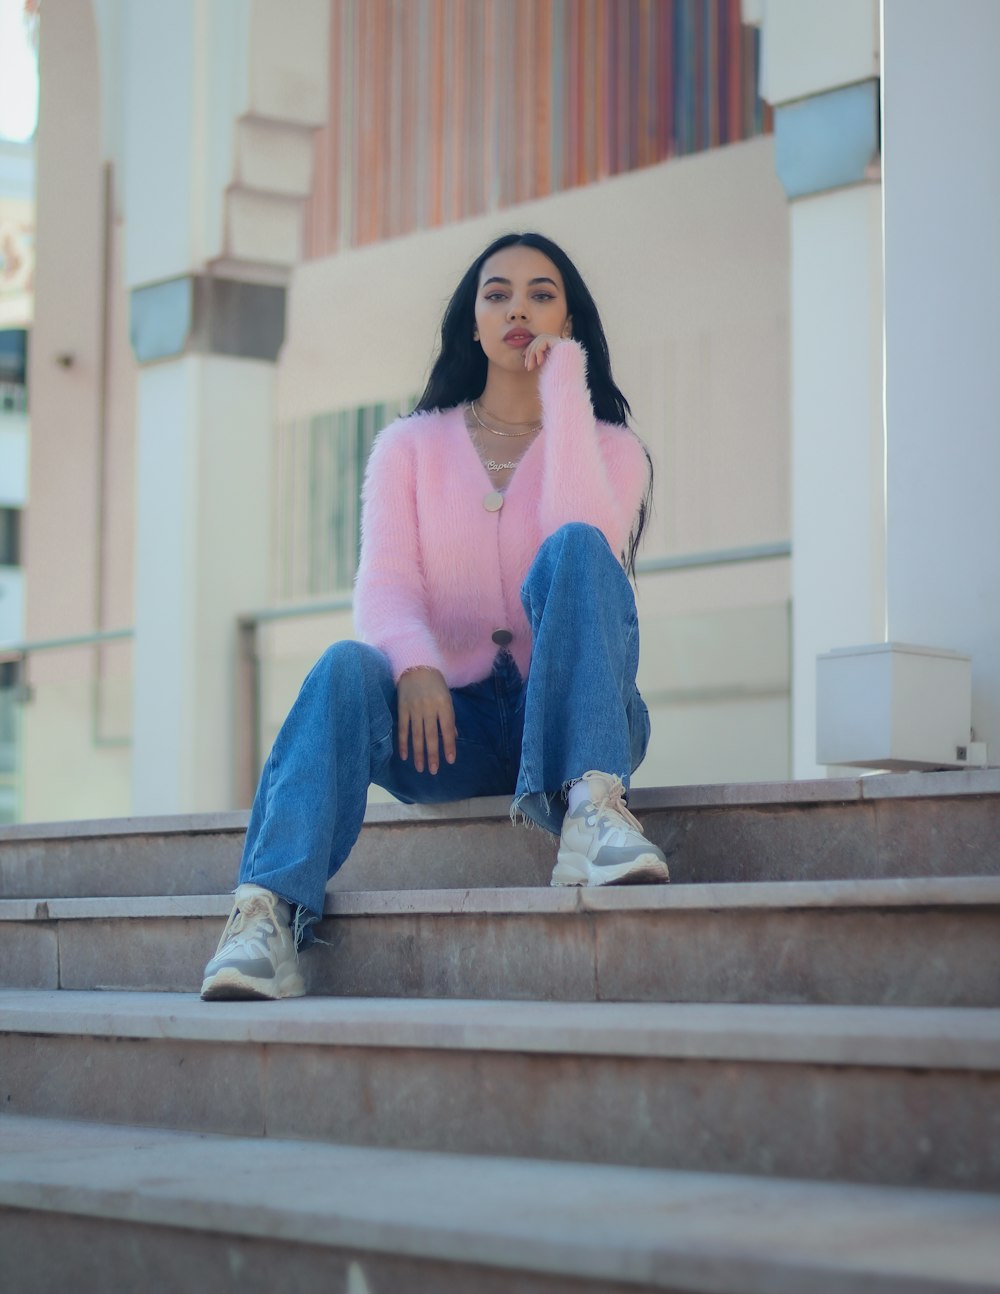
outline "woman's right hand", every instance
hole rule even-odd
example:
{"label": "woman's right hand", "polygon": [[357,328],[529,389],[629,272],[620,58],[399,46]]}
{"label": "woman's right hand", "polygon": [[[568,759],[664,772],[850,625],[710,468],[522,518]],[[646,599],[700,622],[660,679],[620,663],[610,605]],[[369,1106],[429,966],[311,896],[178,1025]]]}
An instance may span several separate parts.
{"label": "woman's right hand", "polygon": [[405,761],[408,756],[408,748],[412,746],[414,764],[418,772],[424,771],[425,762],[432,775],[439,770],[441,746],[448,764],[454,764],[456,757],[456,731],[453,704],[450,691],[441,672],[431,667],[419,667],[406,671],[400,678],[397,685],[398,719],[398,744],[400,757]]}

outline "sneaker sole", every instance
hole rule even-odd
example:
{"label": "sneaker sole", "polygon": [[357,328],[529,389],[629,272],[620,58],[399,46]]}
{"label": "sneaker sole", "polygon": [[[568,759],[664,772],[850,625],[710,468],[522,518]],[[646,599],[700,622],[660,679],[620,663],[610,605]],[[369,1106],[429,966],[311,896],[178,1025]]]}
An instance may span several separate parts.
{"label": "sneaker sole", "polygon": [[245,975],[233,969],[225,969],[217,972],[203,982],[200,995],[203,1000],[279,1000],[287,998],[305,996],[306,990],[302,976],[297,972],[289,976],[281,984]]}
{"label": "sneaker sole", "polygon": [[595,866],[582,855],[560,850],[550,883],[551,886],[602,886],[620,884],[656,884],[669,882],[669,873],[666,863],[655,855],[651,854],[634,859],[629,862],[611,866]]}

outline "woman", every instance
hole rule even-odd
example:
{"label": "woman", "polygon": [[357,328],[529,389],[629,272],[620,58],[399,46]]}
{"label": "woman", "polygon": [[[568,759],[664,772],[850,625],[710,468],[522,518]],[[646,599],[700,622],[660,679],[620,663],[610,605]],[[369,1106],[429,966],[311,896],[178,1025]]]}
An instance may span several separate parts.
{"label": "woman", "polygon": [[540,234],[511,234],[492,242],[465,273],[443,317],[441,350],[417,410],[380,433],[370,456],[363,496],[362,546],[355,592],[355,622],[363,641],[332,645],[309,674],[265,764],[250,818],[234,909],[203,981],[203,998],[299,996],[305,991],[296,953],[323,912],[325,884],[346,859],[362,827],[368,785],[375,782],[408,803],[513,793],[512,817],[522,816],[561,836],[552,885],[589,885],[667,881],[666,863],[625,807],[625,786],[647,750],[650,720],[635,685],[638,651],[636,610],[628,578],[646,515],[652,478],[648,454],[626,423],[628,404],[613,381],[605,336],[591,295],[566,253]]}

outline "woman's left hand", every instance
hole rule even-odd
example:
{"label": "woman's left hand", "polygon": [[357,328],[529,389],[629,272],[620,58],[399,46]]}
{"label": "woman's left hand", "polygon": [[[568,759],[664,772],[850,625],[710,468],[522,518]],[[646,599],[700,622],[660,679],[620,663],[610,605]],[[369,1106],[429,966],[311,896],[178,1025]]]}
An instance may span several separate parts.
{"label": "woman's left hand", "polygon": [[550,352],[561,343],[564,339],[554,335],[540,334],[535,336],[524,351],[524,362],[526,370],[530,371],[541,368]]}

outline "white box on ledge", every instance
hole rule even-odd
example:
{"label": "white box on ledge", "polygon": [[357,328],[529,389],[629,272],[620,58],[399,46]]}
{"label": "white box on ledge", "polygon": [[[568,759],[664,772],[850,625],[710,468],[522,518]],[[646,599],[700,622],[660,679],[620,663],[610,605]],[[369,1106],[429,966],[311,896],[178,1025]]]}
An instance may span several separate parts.
{"label": "white box on ledge", "polygon": [[817,659],[817,759],[819,763],[901,771],[913,769],[960,768],[986,763],[982,745],[971,749],[971,657],[954,651],[895,643],[885,643],[834,650]]}

